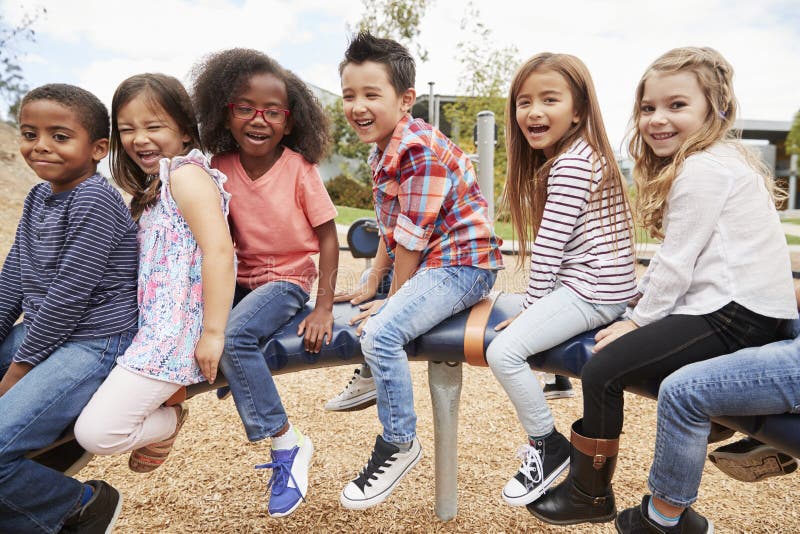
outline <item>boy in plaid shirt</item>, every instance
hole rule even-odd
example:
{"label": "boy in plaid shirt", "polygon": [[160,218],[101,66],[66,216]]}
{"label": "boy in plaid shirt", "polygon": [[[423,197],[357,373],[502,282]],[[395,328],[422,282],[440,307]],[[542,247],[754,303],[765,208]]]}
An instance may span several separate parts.
{"label": "boy in plaid shirt", "polygon": [[487,214],[487,204],[478,187],[474,170],[467,156],[443,134],[420,119],[414,119],[408,114],[415,100],[415,62],[406,49],[398,43],[362,32],[352,39],[340,68],[345,116],[363,143],[376,143],[368,162],[372,168],[375,209],[382,240],[370,277],[352,294],[341,297],[357,305],[375,296],[380,281],[390,270],[394,271],[388,297],[361,305],[362,312],[355,317],[363,353],[375,379],[378,411],[384,434],[378,436],[370,460],[357,478],[346,485],[339,499],[344,507],[364,510],[385,500],[402,478],[421,458],[421,447],[417,438],[410,369],[403,346],[447,318],[475,304],[488,294],[502,265],[499,246]]}

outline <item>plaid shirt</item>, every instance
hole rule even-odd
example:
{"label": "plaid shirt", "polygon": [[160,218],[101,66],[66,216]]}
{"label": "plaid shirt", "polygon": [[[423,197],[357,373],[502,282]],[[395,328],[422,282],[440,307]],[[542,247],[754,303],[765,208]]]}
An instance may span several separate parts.
{"label": "plaid shirt", "polygon": [[376,146],[368,160],[373,172],[373,195],[378,224],[391,259],[398,244],[411,251],[422,251],[419,269],[463,265],[495,270],[503,267],[498,239],[487,216],[487,203],[480,191],[472,164],[462,150],[439,131],[423,121],[406,115],[400,120],[383,154]]}

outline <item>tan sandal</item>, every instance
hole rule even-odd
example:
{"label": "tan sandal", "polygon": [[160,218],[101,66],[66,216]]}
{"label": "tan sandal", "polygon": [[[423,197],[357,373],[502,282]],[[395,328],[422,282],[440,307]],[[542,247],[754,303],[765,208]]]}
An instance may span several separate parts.
{"label": "tan sandal", "polygon": [[175,430],[171,436],[160,442],[152,443],[148,445],[132,451],[129,457],[129,469],[138,473],[145,473],[152,472],[163,464],[172,449],[174,442],[188,415],[188,407],[183,403],[179,403],[180,411]]}

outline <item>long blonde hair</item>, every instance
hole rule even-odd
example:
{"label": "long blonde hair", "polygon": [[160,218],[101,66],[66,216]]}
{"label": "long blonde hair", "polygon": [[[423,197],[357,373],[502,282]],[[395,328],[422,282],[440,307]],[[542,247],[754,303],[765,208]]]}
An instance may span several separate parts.
{"label": "long blonde hair", "polygon": [[[765,184],[772,197],[776,199],[774,184],[770,172],[760,159],[742,144],[733,128],[738,112],[738,103],[732,88],[733,67],[719,52],[709,47],[684,47],[671,50],[657,59],[648,67],[637,86],[632,119],[629,151],[635,162],[633,174],[637,190],[635,210],[638,221],[652,237],[663,238],[663,219],[667,196],[674,181],[687,157],[704,150],[721,141],[729,142],[738,149],[747,163],[764,178]],[[658,157],[645,141],[638,126],[641,115],[641,104],[646,83],[653,74],[673,74],[687,71],[695,75],[708,104],[708,114],[701,128],[689,136],[672,156]]]}
{"label": "long blonde hair", "polygon": [[[508,160],[507,178],[502,199],[503,208],[510,213],[513,227],[519,243],[518,263],[528,255],[528,243],[533,241],[540,228],[547,194],[547,179],[550,168],[560,154],[581,137],[589,144],[598,160],[593,163],[596,168],[603,168],[603,175],[598,187],[592,194],[593,200],[606,199],[611,210],[623,211],[626,230],[631,233],[630,207],[620,171],[606,133],[591,75],[582,61],[574,56],[565,54],[542,53],[532,57],[517,70],[509,92],[506,113],[506,133]],[[574,111],[579,118],[556,144],[553,157],[547,158],[542,150],[536,150],[531,147],[516,121],[516,100],[527,78],[536,71],[550,71],[560,74],[568,84],[572,95]],[[619,213],[611,212],[612,226],[616,229]]]}

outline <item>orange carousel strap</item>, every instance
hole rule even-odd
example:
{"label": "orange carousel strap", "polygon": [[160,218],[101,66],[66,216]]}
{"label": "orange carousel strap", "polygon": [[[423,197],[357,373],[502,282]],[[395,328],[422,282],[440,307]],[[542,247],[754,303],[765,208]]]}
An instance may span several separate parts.
{"label": "orange carousel strap", "polygon": [[464,354],[466,362],[471,365],[478,366],[487,366],[484,349],[485,330],[487,326],[490,315],[496,300],[499,296],[501,292],[492,292],[486,297],[472,307],[466,322],[464,337]]}

